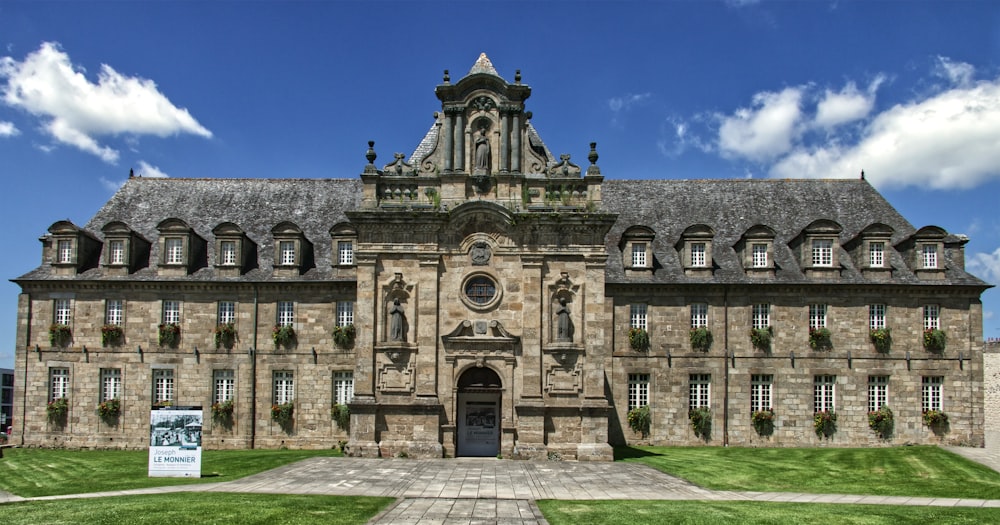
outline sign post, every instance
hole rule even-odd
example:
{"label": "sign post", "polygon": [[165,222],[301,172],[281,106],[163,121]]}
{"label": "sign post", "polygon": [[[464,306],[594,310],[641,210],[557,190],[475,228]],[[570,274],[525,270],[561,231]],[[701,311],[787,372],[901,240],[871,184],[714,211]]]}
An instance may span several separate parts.
{"label": "sign post", "polygon": [[202,407],[153,407],[150,416],[150,437],[148,477],[201,477],[201,445],[203,414]]}

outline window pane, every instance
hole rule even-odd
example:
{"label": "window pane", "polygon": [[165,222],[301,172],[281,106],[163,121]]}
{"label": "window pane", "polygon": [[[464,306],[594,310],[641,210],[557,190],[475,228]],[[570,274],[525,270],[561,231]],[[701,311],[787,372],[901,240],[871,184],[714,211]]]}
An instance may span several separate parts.
{"label": "window pane", "polygon": [[280,265],[295,265],[295,243],[292,241],[280,241]]}
{"label": "window pane", "polygon": [[54,319],[56,324],[68,325],[71,321],[71,314],[70,299],[56,299],[54,307]]}
{"label": "window pane", "polygon": [[697,303],[691,305],[691,327],[696,328],[707,327],[708,323],[707,314],[707,304]]}
{"label": "window pane", "polygon": [[65,398],[69,396],[69,368],[50,368],[50,382],[51,388],[49,401]]}
{"label": "window pane", "polygon": [[810,305],[809,318],[809,328],[826,328],[826,321],[827,305],[823,304],[814,304]]}
{"label": "window pane", "polygon": [[706,266],[706,247],[705,243],[691,243],[691,266],[700,267]]}
{"label": "window pane", "polygon": [[353,372],[345,371],[334,372],[334,378],[333,382],[334,388],[334,401],[338,404],[346,404],[350,402],[353,397],[354,388],[353,379]]}
{"label": "window pane", "polygon": [[870,250],[870,267],[884,267],[884,242],[871,242],[869,246]]}
{"label": "window pane", "polygon": [[57,261],[60,263],[69,263],[73,262],[73,244],[71,240],[59,240],[57,245],[58,249]]}
{"label": "window pane", "polygon": [[710,408],[710,388],[711,376],[708,374],[691,374],[689,377],[689,409],[700,408]]}
{"label": "window pane", "polygon": [[236,241],[221,241],[221,264],[226,265],[233,265],[237,264],[236,247]]}
{"label": "window pane", "polygon": [[122,300],[107,300],[106,305],[105,324],[120,326],[123,324],[123,314],[124,308]]}
{"label": "window pane", "polygon": [[753,244],[752,250],[753,262],[753,267],[768,267],[767,246],[766,244]]}
{"label": "window pane", "polygon": [[832,253],[833,241],[826,239],[818,239],[812,241],[812,264],[815,266],[832,266]]}
{"label": "window pane", "polygon": [[337,303],[337,326],[343,326],[352,325],[354,321],[353,312],[353,302],[342,301]]}
{"label": "window pane", "polygon": [[769,410],[773,407],[772,400],[772,390],[773,376],[769,374],[765,375],[751,375],[751,413],[763,410]]}
{"label": "window pane", "polygon": [[629,410],[640,407],[649,405],[649,386],[650,374],[628,374],[628,381],[629,390],[628,397],[628,406]]}
{"label": "window pane", "polygon": [[165,262],[168,264],[183,264],[183,240],[178,238],[173,238],[171,239],[166,239],[165,243],[166,253],[166,257]]}
{"label": "window pane", "polygon": [[869,411],[876,411],[883,407],[888,405],[888,398],[889,376],[869,376],[868,387],[868,393]]}
{"label": "window pane", "polygon": [[940,330],[940,324],[939,307],[936,305],[925,305],[923,310],[924,312],[923,318],[924,330]]}
{"label": "window pane", "polygon": [[291,326],[294,322],[294,303],[289,301],[283,301],[278,303],[278,316],[277,323],[281,326]]}
{"label": "window pane", "polygon": [[214,378],[214,394],[213,398],[216,403],[234,400],[235,396],[235,374],[234,370],[215,370],[213,374]]}
{"label": "window pane", "polygon": [[163,303],[163,313],[162,322],[165,324],[180,324],[180,302],[173,300],[165,300]]}
{"label": "window pane", "polygon": [[646,243],[634,243],[632,246],[632,267],[646,267]]}
{"label": "window pane", "polygon": [[125,264],[124,247],[124,241],[120,240],[110,240],[109,255],[109,264]]}
{"label": "window pane", "polygon": [[770,327],[769,314],[769,304],[754,304],[752,307],[752,327],[756,329],[762,329]]}
{"label": "window pane", "polygon": [[636,328],[646,330],[647,328],[647,305],[643,304],[632,304],[630,307],[630,328]]}
{"label": "window pane", "polygon": [[353,243],[349,241],[338,241],[338,262],[342,265],[350,265],[354,264],[353,257]]}
{"label": "window pane", "polygon": [[229,324],[235,322],[235,302],[231,301],[220,301],[218,304],[218,324]]}

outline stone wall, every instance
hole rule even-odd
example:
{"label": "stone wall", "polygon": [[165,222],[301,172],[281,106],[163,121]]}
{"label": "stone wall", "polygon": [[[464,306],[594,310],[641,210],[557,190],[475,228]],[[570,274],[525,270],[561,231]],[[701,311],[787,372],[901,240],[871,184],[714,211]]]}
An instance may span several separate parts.
{"label": "stone wall", "polygon": [[985,418],[984,422],[986,447],[993,449],[1000,449],[1000,339],[990,339],[984,346],[984,392]]}

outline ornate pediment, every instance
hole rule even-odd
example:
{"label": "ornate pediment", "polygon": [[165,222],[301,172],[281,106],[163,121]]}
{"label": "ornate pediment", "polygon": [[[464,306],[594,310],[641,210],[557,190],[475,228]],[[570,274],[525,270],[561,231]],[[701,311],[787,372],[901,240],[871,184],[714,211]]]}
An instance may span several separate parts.
{"label": "ornate pediment", "polygon": [[498,320],[464,320],[449,333],[442,336],[442,340],[446,345],[481,346],[513,345],[519,342],[520,337],[510,334]]}

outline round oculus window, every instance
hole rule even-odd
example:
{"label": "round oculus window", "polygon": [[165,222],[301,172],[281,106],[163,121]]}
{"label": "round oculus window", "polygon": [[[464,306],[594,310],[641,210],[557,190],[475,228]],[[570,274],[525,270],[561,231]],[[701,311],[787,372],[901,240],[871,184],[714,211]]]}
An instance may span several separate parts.
{"label": "round oculus window", "polygon": [[490,277],[484,274],[478,274],[468,277],[463,285],[463,292],[462,297],[469,306],[475,309],[483,309],[491,307],[498,301],[499,297],[498,288],[496,282]]}

